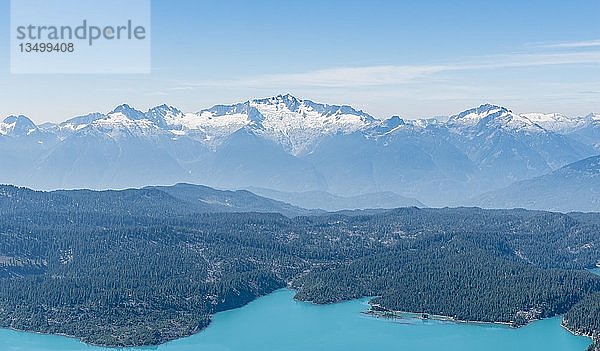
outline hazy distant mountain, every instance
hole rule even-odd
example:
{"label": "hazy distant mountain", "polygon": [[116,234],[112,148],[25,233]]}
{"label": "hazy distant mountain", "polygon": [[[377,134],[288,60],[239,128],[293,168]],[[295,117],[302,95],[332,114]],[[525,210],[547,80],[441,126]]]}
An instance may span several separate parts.
{"label": "hazy distant mountain", "polygon": [[515,208],[540,209],[568,212],[573,211],[587,211],[600,212],[600,156],[594,156],[565,166],[546,175],[528,180],[518,182],[506,188],[484,194],[473,201],[472,204],[483,207],[494,208]]}
{"label": "hazy distant mountain", "polygon": [[346,197],[338,196],[327,192],[319,191],[297,192],[283,192],[269,189],[252,187],[248,189],[256,194],[295,205],[303,208],[312,209],[322,209],[328,211],[353,210],[356,209],[388,209],[404,207],[427,207],[418,200],[401,196],[392,192],[372,193]]}
{"label": "hazy distant mountain", "polygon": [[306,215],[319,213],[319,211],[312,211],[280,201],[271,198],[263,197],[249,191],[243,190],[230,191],[226,190],[219,190],[209,187],[182,183],[172,186],[156,186],[144,188],[145,189],[154,189],[159,190],[187,203],[194,207],[201,206],[210,208],[210,212],[265,212],[280,213],[290,216]]}
{"label": "hazy distant mountain", "polygon": [[164,104],[143,112],[128,105],[122,105],[107,113],[94,113],[69,119],[64,122],[37,126],[27,118],[11,116],[0,122],[0,182],[41,189],[86,188],[100,189],[137,187],[185,182],[224,188],[260,187],[285,192],[328,192],[347,197],[365,194],[390,192],[435,206],[447,205],[525,179],[542,175],[567,164],[596,154],[600,141],[597,114],[579,118],[539,114],[518,115],[503,107],[486,104],[449,117],[444,123],[435,119],[405,120],[397,116],[386,119],[378,119],[349,106],[323,104],[284,95],[229,105],[219,105],[194,113],[186,113]]}

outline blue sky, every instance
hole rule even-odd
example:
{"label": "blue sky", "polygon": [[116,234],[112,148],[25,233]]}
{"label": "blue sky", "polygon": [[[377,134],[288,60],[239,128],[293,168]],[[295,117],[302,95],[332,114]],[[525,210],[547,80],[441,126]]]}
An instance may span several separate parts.
{"label": "blue sky", "polygon": [[451,114],[485,102],[501,104],[518,112],[560,112],[572,115],[600,112],[600,0],[547,1],[441,1],[338,1],[152,0],[152,75],[11,75],[9,57],[9,0],[0,0],[0,116],[24,113],[37,122],[54,121],[93,111],[107,111],[124,102],[143,109],[163,103],[174,105],[186,111],[194,111],[219,103],[235,102],[282,93],[329,103],[347,103],[379,117],[394,115],[412,118]]}

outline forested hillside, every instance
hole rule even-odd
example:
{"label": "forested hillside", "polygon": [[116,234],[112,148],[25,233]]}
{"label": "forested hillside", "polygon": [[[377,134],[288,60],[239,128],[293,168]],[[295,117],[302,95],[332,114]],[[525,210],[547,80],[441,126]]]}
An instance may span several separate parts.
{"label": "forested hillside", "polygon": [[273,213],[203,213],[195,207],[182,208],[178,191],[167,192],[157,189],[130,190],[125,193],[61,192],[49,194],[3,186],[0,194],[0,327],[71,335],[90,343],[114,346],[152,345],[197,332],[208,324],[212,314],[239,306],[289,284],[297,290],[297,298],[318,303],[328,303],[364,296],[378,296],[373,302],[385,309],[441,314],[469,320],[510,322],[518,326],[532,319],[566,313],[569,327],[590,333],[599,329],[588,311],[597,310],[600,278],[584,270],[595,265],[600,257],[600,214],[564,214],[519,210],[484,210],[475,208],[437,209],[406,208],[386,211],[358,212],[289,217]]}

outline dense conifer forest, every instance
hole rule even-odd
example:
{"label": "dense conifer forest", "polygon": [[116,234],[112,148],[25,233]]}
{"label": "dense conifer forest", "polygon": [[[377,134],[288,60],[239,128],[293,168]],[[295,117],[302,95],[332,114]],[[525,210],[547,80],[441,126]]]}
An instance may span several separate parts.
{"label": "dense conifer forest", "polygon": [[317,303],[330,303],[366,296],[376,296],[372,302],[378,309],[446,315],[461,320],[504,322],[519,326],[533,319],[565,314],[565,323],[570,329],[591,335],[600,331],[600,277],[585,271],[600,260],[600,214],[567,214],[519,210],[484,210],[476,208],[438,209],[405,208],[392,210],[346,212],[293,217],[275,213],[219,213],[190,203],[177,192],[147,189],[105,193],[82,191],[43,193],[12,187],[0,187],[0,327],[71,335],[89,343],[113,346],[153,345],[198,332],[209,324],[212,314],[237,307],[287,285],[297,290],[296,298]]}

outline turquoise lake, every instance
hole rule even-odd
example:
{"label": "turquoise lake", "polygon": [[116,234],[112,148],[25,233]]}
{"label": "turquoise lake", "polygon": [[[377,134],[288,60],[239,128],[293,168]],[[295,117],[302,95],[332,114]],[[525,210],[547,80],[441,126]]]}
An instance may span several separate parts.
{"label": "turquoise lake", "polygon": [[[323,350],[332,351],[373,350],[417,350],[421,351],[454,350],[466,351],[497,350],[584,351],[591,341],[587,338],[574,336],[560,327],[560,317],[539,321],[518,329],[495,325],[460,324],[448,322],[412,319],[393,320],[377,318],[360,313],[368,308],[367,299],[352,301],[333,305],[319,306],[292,300],[295,292],[283,289],[261,298],[242,308],[216,314],[210,326],[199,334],[156,347],[136,348],[124,350],[189,351],[301,351]],[[64,337],[0,330],[0,351],[97,351],[112,350],[86,345],[76,340]]]}

